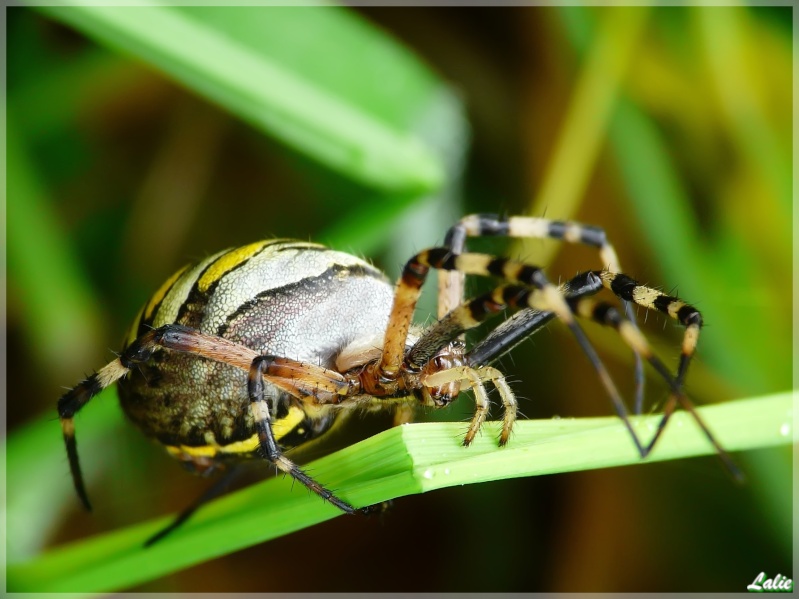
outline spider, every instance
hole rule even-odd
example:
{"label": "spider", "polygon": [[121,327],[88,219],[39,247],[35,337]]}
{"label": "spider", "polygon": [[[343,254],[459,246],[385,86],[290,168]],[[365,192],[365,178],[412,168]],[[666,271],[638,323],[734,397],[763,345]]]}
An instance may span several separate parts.
{"label": "spider", "polygon": [[[496,387],[505,411],[498,445],[508,443],[517,414],[517,402],[501,371],[490,364],[555,317],[568,328],[590,361],[642,459],[651,452],[678,404],[690,413],[733,475],[740,478],[740,472],[681,390],[702,328],[701,312],[681,300],[641,284],[621,273],[617,254],[601,228],[542,218],[477,214],[464,217],[448,231],[443,246],[421,251],[407,262],[394,288],[380,271],[356,257],[309,242],[274,239],[220,252],[173,274],[142,308],[118,357],[62,396],[57,406],[76,493],[87,510],[91,508],[79,465],[73,416],[101,390],[117,382],[122,409],[135,424],[193,472],[203,475],[244,460],[265,459],[347,514],[359,511],[297,466],[284,452],[326,433],[339,411],[357,407],[383,407],[419,404],[436,408],[446,406],[467,388],[474,393],[475,410],[462,444],[469,446],[489,413],[487,382]],[[643,391],[642,363],[647,361],[668,386],[669,395],[653,439],[644,444],[633,428],[622,397],[578,321],[582,317],[614,328],[637,357],[637,407]],[[550,282],[541,268],[509,259],[466,251],[466,239],[479,236],[550,238],[596,247],[604,269],[583,272],[560,287]],[[674,374],[656,357],[634,320],[631,304],[665,313],[684,327],[679,364]],[[430,269],[440,270],[439,319],[428,328],[413,327],[412,316]],[[507,309],[516,312],[470,349],[461,341],[464,332]],[[496,277],[503,282],[487,294],[463,301],[465,275]],[[151,544],[181,524],[201,504],[219,491],[219,483],[147,542]],[[605,287],[623,301],[628,317],[614,305],[592,297]]]}

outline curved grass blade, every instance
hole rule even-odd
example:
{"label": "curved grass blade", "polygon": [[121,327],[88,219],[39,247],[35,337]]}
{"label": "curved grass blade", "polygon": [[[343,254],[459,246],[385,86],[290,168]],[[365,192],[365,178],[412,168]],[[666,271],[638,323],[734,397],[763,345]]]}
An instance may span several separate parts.
{"label": "curved grass blade", "polygon": [[[354,505],[368,505],[402,496],[453,486],[519,477],[642,463],[621,422],[613,417],[518,422],[510,445],[499,450],[494,439],[501,423],[490,422],[471,448],[460,446],[464,423],[428,423],[396,427],[310,464],[308,469]],[[61,547],[27,563],[8,565],[9,590],[22,591],[88,593],[121,590],[162,576],[176,570],[340,516],[339,510],[279,478],[228,495],[205,507],[177,533],[144,550],[142,543],[171,519],[162,518]],[[720,441],[730,452],[786,444],[794,442],[793,405],[797,398],[791,391],[771,396],[730,402],[698,409]],[[677,412],[649,462],[710,454],[714,451],[688,414]],[[654,429],[658,416],[634,419],[642,433]]]}

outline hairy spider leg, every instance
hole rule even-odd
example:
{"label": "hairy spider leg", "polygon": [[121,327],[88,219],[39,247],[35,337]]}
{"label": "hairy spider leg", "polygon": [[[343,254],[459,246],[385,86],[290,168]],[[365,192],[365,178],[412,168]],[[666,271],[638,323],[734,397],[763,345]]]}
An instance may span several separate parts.
{"label": "hairy spider leg", "polygon": [[[176,324],[169,324],[145,333],[125,349],[119,357],[86,379],[59,399],[58,410],[74,485],[79,498],[87,510],[91,509],[78,457],[74,426],[74,415],[101,391],[127,374],[134,365],[146,362],[158,348],[162,348],[201,356],[237,367],[250,373],[249,379],[251,407],[255,416],[264,456],[281,470],[291,475],[307,487],[347,513],[354,513],[354,509],[315,482],[282,454],[278,448],[271,429],[268,408],[262,398],[264,376],[277,387],[304,401],[316,403],[338,403],[351,392],[352,384],[339,373],[310,364],[272,356],[263,356],[251,349],[223,338],[204,334],[194,329]],[[260,377],[260,387],[252,379]]]}
{"label": "hairy spider leg", "polygon": [[[511,283],[519,283],[523,285],[501,285],[491,292],[459,306],[425,332],[404,359],[411,366],[423,365],[431,356],[430,351],[465,331],[478,325],[488,317],[509,307],[515,309],[527,307],[553,313],[566,324],[591,362],[642,457],[649,454],[678,402],[692,415],[734,477],[740,479],[741,473],[707,427],[681,389],[681,383],[654,354],[644,336],[632,322],[624,318],[612,305],[585,297],[569,300],[548,281],[540,268],[524,263],[489,255],[469,253],[454,255],[446,248],[434,248],[420,253],[409,261],[398,286],[397,299],[413,297],[412,289],[420,286],[430,268],[459,271],[468,274],[500,277]],[[671,393],[666,410],[652,442],[644,446],[633,428],[624,402],[605,366],[575,319],[575,315],[589,318],[616,329],[627,345],[649,362],[668,385]],[[697,310],[678,299],[641,285],[624,275],[602,271],[590,273],[615,293],[625,292],[626,298],[645,308],[660,310],[681,322],[689,332],[701,326],[701,316]],[[687,344],[695,343],[695,335],[686,334]],[[398,292],[403,285],[411,288],[404,293]],[[401,314],[405,311],[400,307],[397,312]]]}
{"label": "hairy spider leg", "polygon": [[[489,365],[513,349],[519,344],[542,328],[556,316],[553,312],[544,312],[528,308],[524,308],[514,313],[494,329],[490,331],[486,337],[478,342],[467,353],[465,357],[468,365],[475,367]],[[572,299],[595,294],[604,288],[601,282],[592,272],[583,272],[559,286],[566,299]]]}
{"label": "hairy spider leg", "polygon": [[[528,217],[520,216],[504,217],[494,214],[472,214],[463,218],[448,231],[444,244],[455,254],[464,253],[466,237],[494,237],[498,236],[525,239],[556,239],[567,243],[590,246],[598,250],[602,268],[611,272],[618,273],[622,272],[621,265],[614,247],[608,240],[605,232],[602,228],[573,221],[554,220],[541,217]],[[439,319],[463,301],[464,274],[456,271],[448,271],[445,275],[439,278]],[[638,414],[642,413],[645,390],[645,381],[642,357],[634,353],[635,365],[634,373],[635,387],[634,411]],[[625,311],[629,320],[636,326],[636,316],[630,301],[623,300]]]}
{"label": "hairy spider leg", "polygon": [[224,472],[222,476],[220,477],[190,505],[180,512],[169,525],[160,530],[145,541],[144,546],[147,547],[151,546],[165,537],[183,524],[201,507],[223,493],[229,485],[241,472],[240,468],[233,467]]}
{"label": "hairy spider leg", "polygon": [[286,457],[278,445],[272,428],[268,404],[265,397],[264,384],[264,376],[271,360],[266,356],[259,356],[253,361],[248,378],[248,392],[261,447],[264,457],[276,465],[278,469],[291,476],[310,490],[346,513],[351,514],[356,513],[356,509],[346,502],[340,499],[331,491],[320,484],[300,468],[291,460]]}
{"label": "hairy spider leg", "polygon": [[[396,380],[400,375],[401,369],[419,370],[431,360],[439,349],[466,330],[478,325],[489,313],[483,314],[481,319],[461,309],[474,304],[462,304],[425,332],[406,356],[404,348],[414,310],[430,268],[441,270],[458,270],[467,274],[503,276],[513,281],[517,275],[495,270],[491,267],[506,263],[512,267],[512,262],[484,255],[467,253],[455,255],[446,248],[435,248],[419,253],[408,261],[398,282],[384,342],[383,352],[377,370],[379,377],[387,381]],[[536,286],[538,302],[524,307],[553,312],[574,331],[581,343],[587,343],[565,299],[557,287],[548,282],[541,269],[524,265],[524,284]],[[513,410],[506,410],[504,432],[501,442],[506,442],[515,417],[515,399],[503,396],[504,405],[513,405]],[[484,417],[484,409],[478,396],[478,406],[464,444],[470,444]],[[613,400],[621,401],[617,391]],[[512,395],[508,387],[508,397]],[[490,313],[501,310],[503,306]]]}

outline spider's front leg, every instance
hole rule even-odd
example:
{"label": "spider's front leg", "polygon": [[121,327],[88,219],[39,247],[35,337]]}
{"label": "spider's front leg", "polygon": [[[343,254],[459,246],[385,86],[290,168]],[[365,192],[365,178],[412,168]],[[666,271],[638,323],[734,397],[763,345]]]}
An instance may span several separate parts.
{"label": "spider's front leg", "polygon": [[[540,217],[517,216],[503,217],[496,214],[472,214],[464,217],[449,230],[445,238],[444,246],[455,256],[466,252],[466,238],[485,237],[506,237],[520,239],[550,239],[572,244],[595,248],[598,253],[602,268],[609,273],[622,273],[621,265],[616,251],[602,228],[573,221],[556,220]],[[464,273],[457,271],[446,271],[439,279],[439,318],[453,309],[463,302]],[[636,389],[635,394],[635,413],[640,414],[643,408],[645,382],[642,357],[634,352]],[[629,320],[636,326],[636,315],[632,308],[632,300],[623,298],[625,311]],[[530,322],[529,315],[519,319]],[[531,330],[537,328],[536,324],[530,324]]]}
{"label": "spider's front leg", "polygon": [[512,428],[517,416],[517,402],[511,389],[500,371],[492,367],[473,368],[469,366],[456,366],[422,376],[422,383],[429,388],[439,388],[450,384],[457,383],[460,390],[471,388],[474,392],[476,406],[474,415],[463,441],[463,445],[467,446],[471,444],[479,431],[488,414],[490,404],[484,385],[487,380],[493,383],[500,395],[504,408],[503,425],[499,441],[500,446],[504,446],[508,442]]}
{"label": "spider's front leg", "polygon": [[[486,417],[489,403],[482,382],[491,380],[500,392],[505,409],[505,416],[500,441],[503,446],[508,441],[517,413],[515,397],[500,372],[486,365],[507,351],[524,336],[531,334],[555,315],[549,303],[544,310],[528,310],[525,320],[515,319],[512,328],[503,328],[499,336],[489,336],[488,343],[480,344],[476,347],[477,353],[465,355],[466,363],[443,365],[438,362],[447,355],[447,347],[465,331],[478,325],[490,315],[504,308],[504,303],[498,303],[489,296],[458,305],[425,332],[406,354],[405,347],[411,320],[422,287],[431,267],[444,272],[469,273],[476,255],[456,254],[446,248],[436,248],[419,253],[407,262],[396,287],[394,301],[386,333],[381,359],[369,369],[372,379],[391,385],[398,381],[403,371],[424,372],[421,383],[437,405],[448,404],[444,393],[436,390],[449,385],[464,383],[475,390],[476,412],[464,441],[465,446],[470,444]],[[601,280],[591,272],[577,276],[560,289],[543,282],[549,296],[561,300],[558,306],[563,314],[570,318],[572,312],[561,297],[577,297],[594,293],[602,287]],[[475,274],[494,274],[483,258],[477,257],[482,266]],[[498,264],[503,260],[489,260]]]}

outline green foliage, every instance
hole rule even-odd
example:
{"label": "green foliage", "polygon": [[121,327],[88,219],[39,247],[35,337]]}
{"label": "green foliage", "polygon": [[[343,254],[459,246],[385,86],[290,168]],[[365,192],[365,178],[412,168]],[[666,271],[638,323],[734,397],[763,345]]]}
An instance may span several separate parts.
{"label": "green foliage", "polygon": [[[511,445],[500,449],[495,444],[502,423],[488,422],[474,445],[466,449],[458,442],[464,425],[456,423],[430,423],[398,426],[308,465],[317,478],[330,484],[342,498],[361,506],[376,504],[410,494],[509,478],[642,463],[621,422],[613,417],[518,422]],[[162,518],[54,550],[32,562],[9,567],[10,591],[91,593],[115,591],[147,581],[195,563],[271,539],[343,515],[337,508],[279,478],[230,494],[208,506],[177,532],[145,549],[142,542],[169,523],[169,518]],[[704,408],[700,411],[723,445],[733,451],[787,444],[792,441],[792,394],[787,393]],[[714,450],[688,414],[681,412],[674,416],[667,434],[647,462],[710,454]],[[649,436],[655,430],[659,416],[636,419],[636,431]]]}
{"label": "green foliage", "polygon": [[[43,10],[100,41],[143,60],[300,152],[351,178],[377,188],[405,194],[432,191],[442,183],[443,171],[433,153],[408,132],[414,114],[385,92],[397,85],[410,108],[428,102],[436,84],[430,74],[397,46],[383,41],[379,34],[337,8],[271,8],[266,19],[257,17],[266,13],[242,7],[187,7],[49,6]],[[307,55],[287,52],[286,36],[296,35],[298,22],[309,39],[316,40],[319,47],[306,46]],[[323,61],[303,59],[333,52],[347,59],[336,63],[349,65],[346,71],[332,72]],[[367,88],[381,93],[366,94],[352,82],[364,79],[384,80],[391,85]]]}
{"label": "green foliage", "polygon": [[[525,35],[548,66],[532,72],[553,78],[526,83],[523,68],[507,87],[519,94],[519,114],[506,114],[492,65],[466,59],[457,81],[477,127],[483,127],[476,154],[490,175],[461,172],[468,139],[461,98],[408,49],[352,11],[339,8],[91,7],[10,8],[7,154],[8,158],[9,412],[15,421],[6,445],[9,591],[117,591],[335,517],[338,512],[283,479],[272,480],[225,497],[202,509],[182,531],[145,552],[140,542],[169,519],[130,524],[164,511],[114,489],[120,517],[106,534],[66,533],[82,541],[43,550],[74,499],[53,404],[61,387],[108,360],[108,351],[149,292],[186,259],[269,234],[314,238],[382,261],[391,276],[413,250],[440,241],[444,229],[463,211],[510,212],[514,176],[536,189],[530,214],[583,220],[607,228],[629,273],[650,284],[679,285],[679,294],[699,306],[707,320],[687,389],[699,403],[721,403],[702,410],[723,444],[734,452],[791,442],[791,322],[791,148],[790,37],[779,12],[750,7],[562,8],[525,11],[547,36]],[[511,447],[496,449],[492,422],[472,449],[457,446],[465,424],[409,425],[388,431],[310,464],[314,474],[360,505],[450,486],[639,462],[616,418],[519,421]],[[761,556],[790,561],[791,452],[780,447],[736,454],[750,481],[743,493],[726,486],[688,505],[686,479],[653,466],[633,470],[655,481],[639,527],[648,546],[637,553],[644,573],[677,585],[674,560],[700,552],[702,581],[713,568],[732,582],[743,559],[756,576]],[[606,405],[589,396],[598,386],[554,335],[520,348],[508,370],[518,396],[548,402],[544,415],[579,413],[580,405]],[[126,460],[113,453],[128,431],[110,389],[75,419],[89,487],[99,491],[104,481],[128,480],[131,489],[148,489],[155,479],[143,445],[133,445]],[[684,413],[677,415],[652,461],[706,454],[710,448]],[[532,548],[527,534],[501,538],[507,550],[483,555],[492,590],[528,589],[500,570]],[[580,540],[545,548],[557,569],[572,572],[581,555],[601,562],[598,540],[580,529]],[[461,516],[446,554],[472,560],[479,532],[462,504],[436,519]],[[614,488],[581,499],[578,510],[621,529],[628,515],[597,511],[630,491]],[[610,366],[629,372],[629,353],[611,331],[589,331]],[[623,590],[633,566],[624,560],[621,582],[599,564],[606,587],[579,587],[557,578],[548,584],[559,590]],[[534,242],[515,254],[548,265],[560,245]],[[646,329],[662,356],[676,349],[678,336],[657,326]],[[557,256],[554,273],[565,276],[601,265]],[[264,178],[251,177],[241,146],[256,150],[256,171],[268,162]],[[512,123],[504,134],[526,141],[520,156],[501,143],[502,122]],[[668,546],[668,532],[691,526],[689,545]],[[467,46],[441,35],[442,56],[458,55]],[[77,42],[49,17],[100,43]],[[515,527],[520,513],[491,515],[493,519]],[[442,576],[446,590],[458,590],[458,578]],[[149,146],[141,142],[154,130],[165,133]],[[714,553],[704,550],[709,539],[725,546]],[[153,147],[152,163],[134,161]],[[467,188],[466,209],[458,187]]]}

